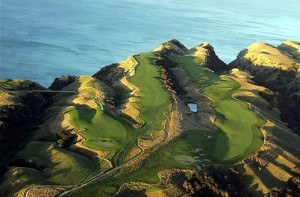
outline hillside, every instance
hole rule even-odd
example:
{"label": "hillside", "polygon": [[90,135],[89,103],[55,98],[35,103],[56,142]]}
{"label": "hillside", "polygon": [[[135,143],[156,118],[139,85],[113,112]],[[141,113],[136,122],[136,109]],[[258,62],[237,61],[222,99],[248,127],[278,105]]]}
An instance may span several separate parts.
{"label": "hillside", "polygon": [[276,47],[261,42],[257,42],[249,46],[238,55],[237,59],[230,64],[230,67],[235,67],[240,69],[249,71],[254,77],[254,81],[258,84],[268,87],[269,89],[279,93],[276,97],[276,104],[279,108],[282,114],[282,119],[288,123],[289,123],[289,127],[299,134],[300,130],[300,112],[299,108],[300,104],[300,61],[299,57],[300,51],[300,43],[293,41],[287,41]]}
{"label": "hillside", "polygon": [[[262,43],[255,43],[240,53],[235,61],[228,65],[219,59],[210,43],[203,43],[189,50],[177,40],[170,40],[150,52],[136,54],[123,61],[104,67],[92,76],[64,76],[56,79],[48,90],[35,84],[30,90],[17,81],[1,79],[1,109],[18,104],[20,95],[25,93],[42,99],[44,104],[40,107],[28,105],[30,109],[39,109],[35,117],[43,117],[34,122],[35,119],[22,117],[21,121],[1,119],[6,125],[14,125],[14,134],[19,129],[27,128],[28,132],[28,137],[16,142],[20,148],[12,151],[3,167],[7,167],[1,183],[0,194],[4,196],[180,196],[255,196],[300,195],[300,177],[299,114],[299,42],[287,41],[277,47]],[[3,156],[10,148],[0,152]],[[1,131],[2,140],[7,136]],[[290,114],[283,107],[288,106]],[[9,107],[6,111],[14,113]],[[9,143],[2,147],[10,147]],[[42,102],[35,101],[35,105]]]}

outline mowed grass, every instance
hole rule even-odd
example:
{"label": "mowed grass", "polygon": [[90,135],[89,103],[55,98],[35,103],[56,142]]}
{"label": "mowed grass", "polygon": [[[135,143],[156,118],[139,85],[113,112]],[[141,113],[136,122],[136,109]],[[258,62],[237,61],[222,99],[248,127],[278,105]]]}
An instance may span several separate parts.
{"label": "mowed grass", "polygon": [[208,96],[212,99],[212,106],[219,114],[215,123],[219,130],[218,135],[214,134],[214,142],[207,145],[206,149],[211,149],[211,156],[216,162],[223,163],[232,163],[237,162],[247,157],[256,150],[263,144],[263,138],[260,127],[264,122],[254,111],[250,110],[247,104],[241,101],[231,98],[233,94],[239,92],[240,84],[224,75],[220,76],[216,75],[208,69],[201,66],[201,60],[190,56],[183,57],[178,57],[173,59],[191,78],[199,89],[199,91]]}
{"label": "mowed grass", "polygon": [[161,80],[161,73],[159,69],[153,62],[158,56],[154,53],[142,53],[133,57],[138,61],[138,65],[136,68],[136,74],[127,80],[139,89],[138,97],[134,106],[141,111],[140,118],[145,121],[142,129],[145,137],[149,136],[150,133],[156,130],[162,129],[162,123],[166,118],[165,114],[167,111],[168,107],[172,102],[172,96],[168,93]]}
{"label": "mowed grass", "polygon": [[77,132],[85,138],[84,143],[87,147],[98,150],[116,150],[124,146],[131,138],[130,131],[131,127],[123,121],[114,116],[105,110],[103,111],[98,107],[94,109],[80,109],[75,107],[71,107],[67,112],[71,117],[71,122],[75,127],[79,129],[85,128],[87,130]]}
{"label": "mowed grass", "polygon": [[85,138],[84,145],[90,148],[98,150],[117,150],[124,146],[128,141],[132,139],[131,132],[132,134],[132,127],[120,118],[112,114],[105,109],[103,110],[96,104],[95,97],[99,97],[104,94],[110,91],[106,86],[96,79],[91,77],[82,76],[75,82],[69,86],[64,89],[67,90],[74,90],[78,91],[78,94],[84,94],[87,102],[91,101],[94,103],[92,107],[90,106],[85,106],[84,103],[70,107],[66,111],[70,116],[70,120],[72,124],[76,129],[79,134]]}

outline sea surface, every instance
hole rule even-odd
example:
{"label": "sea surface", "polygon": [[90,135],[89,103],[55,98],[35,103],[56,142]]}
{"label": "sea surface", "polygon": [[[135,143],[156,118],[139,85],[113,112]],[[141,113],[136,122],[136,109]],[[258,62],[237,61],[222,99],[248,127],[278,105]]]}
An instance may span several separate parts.
{"label": "sea surface", "polygon": [[253,42],[262,41],[272,44],[277,45],[287,39],[300,41],[300,0],[253,0],[249,1],[231,0],[111,0],[1,0],[1,43],[0,77],[8,78],[30,79],[48,87],[55,78],[62,75],[91,75],[106,65],[123,60],[130,55],[145,51],[150,51],[163,42],[175,38],[190,48],[205,41],[209,42],[222,60],[228,63],[234,59],[239,52]]}

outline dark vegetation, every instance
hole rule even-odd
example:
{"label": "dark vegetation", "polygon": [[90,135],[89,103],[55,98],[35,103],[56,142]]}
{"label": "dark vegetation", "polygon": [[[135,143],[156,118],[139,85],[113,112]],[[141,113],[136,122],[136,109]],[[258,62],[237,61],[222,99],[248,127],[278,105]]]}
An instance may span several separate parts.
{"label": "dark vegetation", "polygon": [[243,182],[243,175],[236,171],[232,168],[228,168],[212,166],[208,168],[208,172],[202,172],[191,174],[193,175],[183,182],[183,188],[189,193],[193,196],[250,196],[249,192]]}
{"label": "dark vegetation", "polygon": [[164,77],[164,81],[170,86],[170,89],[174,90],[177,95],[180,96],[184,95],[186,92],[183,88],[178,82],[175,75],[172,70],[172,69],[177,67],[176,63],[171,60],[166,56],[165,55],[161,57],[160,57],[155,60],[155,64],[159,66],[162,72]]}
{"label": "dark vegetation", "polygon": [[9,159],[15,152],[21,148],[28,139],[32,130],[34,130],[39,123],[43,120],[43,112],[51,102],[51,101],[47,99],[47,94],[31,93],[22,93],[19,97],[20,102],[18,104],[12,105],[1,106],[0,111],[0,162],[1,160],[0,174],[2,174],[6,171],[6,167],[8,164]]}
{"label": "dark vegetation", "polygon": [[66,75],[55,79],[53,83],[50,85],[49,89],[52,90],[60,90],[65,87],[71,84],[75,81],[77,77],[75,76]]}
{"label": "dark vegetation", "polygon": [[102,68],[96,73],[91,77],[93,77],[99,80],[109,86],[115,85],[114,84],[118,81],[117,80],[123,77],[125,73],[123,68],[118,67],[118,63],[114,63],[114,64],[109,65]]}
{"label": "dark vegetation", "polygon": [[73,141],[77,138],[76,134],[72,134],[71,131],[67,131],[63,130],[64,131],[60,131],[56,133],[56,137],[58,146],[61,147],[66,147],[72,144]]}

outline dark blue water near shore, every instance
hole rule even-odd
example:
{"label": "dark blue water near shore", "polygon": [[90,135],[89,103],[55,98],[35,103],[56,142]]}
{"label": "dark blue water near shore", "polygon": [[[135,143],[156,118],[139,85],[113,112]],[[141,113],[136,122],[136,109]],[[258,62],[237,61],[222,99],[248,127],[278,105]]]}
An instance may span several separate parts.
{"label": "dark blue water near shore", "polygon": [[229,62],[235,58],[238,52],[251,43],[258,40],[277,45],[287,39],[300,41],[300,0],[253,0],[249,1],[231,0],[189,0],[185,1],[171,0],[113,0],[109,1],[97,0],[1,0],[1,46],[0,77],[11,78],[31,79],[47,86],[52,82],[54,78],[64,74],[77,75],[91,75],[104,66],[124,59],[128,56],[143,51],[150,51],[162,42],[176,37],[189,48],[204,41],[210,42],[214,47],[217,53],[225,62]]}

